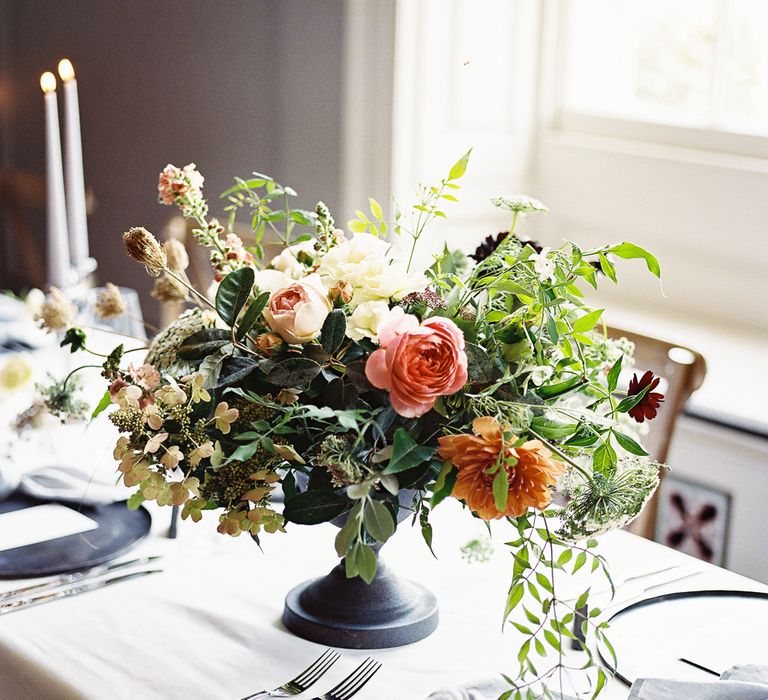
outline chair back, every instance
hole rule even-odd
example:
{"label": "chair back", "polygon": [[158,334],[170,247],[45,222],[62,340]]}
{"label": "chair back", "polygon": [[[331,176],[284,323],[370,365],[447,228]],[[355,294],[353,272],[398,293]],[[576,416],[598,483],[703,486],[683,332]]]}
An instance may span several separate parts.
{"label": "chair back", "polygon": [[[653,459],[663,463],[666,459],[677,419],[691,394],[700,387],[706,374],[706,362],[701,354],[689,348],[661,339],[614,327],[608,329],[608,334],[615,338],[625,337],[635,344],[635,370],[639,375],[649,369],[666,383],[664,402],[660,406],[657,417],[649,423],[649,433],[644,440],[644,445]],[[653,537],[658,504],[657,493],[641,515],[630,525],[630,530],[649,539]]]}

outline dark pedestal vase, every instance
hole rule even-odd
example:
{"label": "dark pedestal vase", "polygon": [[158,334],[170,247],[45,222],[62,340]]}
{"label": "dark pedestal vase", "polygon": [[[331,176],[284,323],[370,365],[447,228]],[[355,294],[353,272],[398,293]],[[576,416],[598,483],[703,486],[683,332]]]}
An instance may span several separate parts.
{"label": "dark pedestal vase", "polygon": [[[292,589],[286,597],[283,618],[284,625],[296,635],[315,642],[335,647],[359,649],[370,649],[400,646],[418,641],[430,635],[437,627],[439,615],[437,601],[434,595],[420,584],[399,577],[378,557],[380,546],[374,546],[377,557],[377,572],[369,585],[359,577],[347,578],[343,559],[328,575],[305,582]],[[401,510],[400,521],[409,514]],[[342,525],[343,520],[334,524]]]}

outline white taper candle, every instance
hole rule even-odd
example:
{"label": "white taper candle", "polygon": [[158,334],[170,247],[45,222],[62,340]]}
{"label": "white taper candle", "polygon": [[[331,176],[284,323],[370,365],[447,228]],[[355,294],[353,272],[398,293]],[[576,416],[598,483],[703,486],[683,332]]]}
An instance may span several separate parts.
{"label": "white taper candle", "polygon": [[58,63],[58,72],[63,82],[64,104],[64,138],[66,202],[71,261],[76,270],[82,273],[85,263],[89,256],[89,249],[83,164],[78,89],[73,66],[70,60],[65,58]]}
{"label": "white taper candle", "polygon": [[39,81],[44,94],[46,143],[47,222],[47,275],[49,284],[62,288],[67,287],[71,281],[71,275],[62,161],[55,76],[50,72],[44,72]]}

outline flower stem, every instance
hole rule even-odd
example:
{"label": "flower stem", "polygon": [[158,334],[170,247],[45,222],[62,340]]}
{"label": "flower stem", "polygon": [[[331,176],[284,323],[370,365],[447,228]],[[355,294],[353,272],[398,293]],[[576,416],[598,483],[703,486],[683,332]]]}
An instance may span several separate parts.
{"label": "flower stem", "polygon": [[548,446],[553,451],[579,472],[587,481],[592,482],[593,478],[591,474],[569,457],[561,450],[559,448],[529,427],[527,431]]}

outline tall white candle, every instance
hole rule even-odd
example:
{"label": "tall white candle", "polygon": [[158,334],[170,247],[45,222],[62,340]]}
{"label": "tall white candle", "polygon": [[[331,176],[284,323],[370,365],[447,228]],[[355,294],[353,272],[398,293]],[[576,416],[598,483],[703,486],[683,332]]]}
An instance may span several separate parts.
{"label": "tall white candle", "polygon": [[82,274],[89,255],[89,249],[86,207],[78,92],[74,69],[70,60],[65,58],[58,63],[58,72],[63,82],[64,104],[64,137],[66,202],[71,261],[76,270]]}
{"label": "tall white candle", "polygon": [[68,286],[71,281],[71,275],[62,161],[56,90],[56,78],[52,72],[44,72],[39,81],[44,94],[46,142],[47,211],[47,274],[49,283],[62,288]]}

